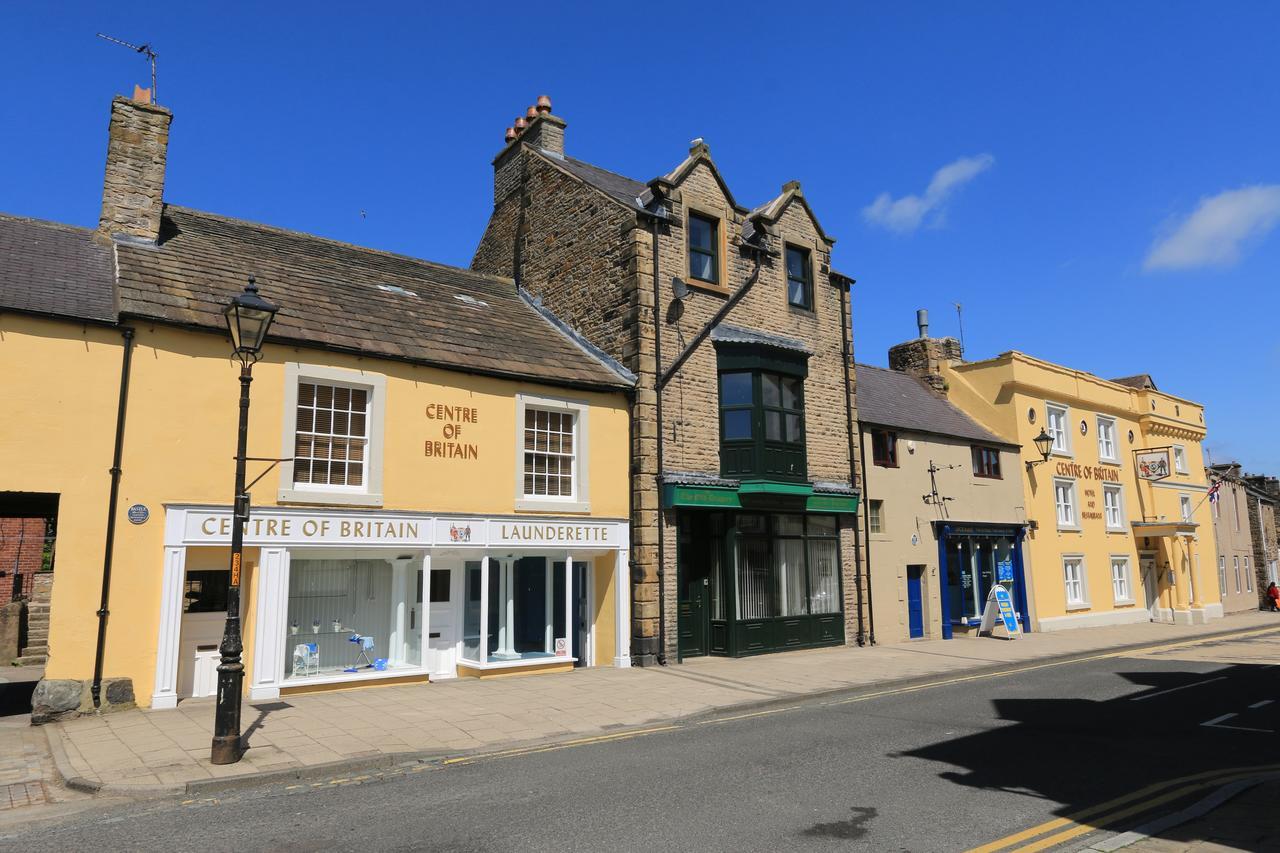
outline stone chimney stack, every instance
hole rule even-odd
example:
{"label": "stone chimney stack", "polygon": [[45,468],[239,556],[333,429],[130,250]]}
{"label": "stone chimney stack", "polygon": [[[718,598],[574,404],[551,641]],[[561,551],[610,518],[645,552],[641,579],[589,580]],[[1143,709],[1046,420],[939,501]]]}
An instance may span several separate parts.
{"label": "stone chimney stack", "polygon": [[957,338],[928,338],[928,314],[924,308],[916,312],[919,338],[891,347],[888,354],[890,368],[920,378],[936,391],[945,395],[947,389],[945,380],[941,373],[942,365],[963,361],[963,351]]}
{"label": "stone chimney stack", "polygon": [[169,131],[172,115],[171,111],[150,102],[150,92],[140,89],[133,99],[118,96],[113,99],[109,127],[109,135],[99,232],[108,236],[123,235],[153,242],[159,240]]}
{"label": "stone chimney stack", "polygon": [[563,158],[566,122],[551,113],[551,101],[548,95],[540,95],[535,102],[506,129],[504,136],[504,147],[493,161],[495,173],[494,194],[495,206],[518,187],[521,175],[519,151],[523,143],[555,157]]}

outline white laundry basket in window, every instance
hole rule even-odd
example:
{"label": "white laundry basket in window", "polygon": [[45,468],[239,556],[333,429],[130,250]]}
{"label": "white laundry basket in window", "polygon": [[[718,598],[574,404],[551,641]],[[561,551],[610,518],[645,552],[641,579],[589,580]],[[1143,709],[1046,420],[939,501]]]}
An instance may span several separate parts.
{"label": "white laundry basket in window", "polygon": [[192,693],[192,697],[202,697],[215,695],[217,691],[217,667],[220,662],[220,654],[217,645],[198,645],[194,655]]}

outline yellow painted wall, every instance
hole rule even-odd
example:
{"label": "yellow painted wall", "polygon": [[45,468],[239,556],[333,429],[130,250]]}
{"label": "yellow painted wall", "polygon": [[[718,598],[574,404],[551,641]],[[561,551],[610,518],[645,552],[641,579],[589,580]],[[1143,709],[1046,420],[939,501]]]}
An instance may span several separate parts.
{"label": "yellow painted wall", "polygon": [[[248,456],[281,457],[284,412],[285,362],[301,362],[386,376],[382,509],[485,514],[549,515],[516,511],[516,393],[530,393],[588,404],[590,517],[626,519],[628,511],[628,416],[624,394],[589,392],[272,344],[254,369]],[[0,490],[53,492],[61,495],[47,678],[89,678],[92,674],[111,460],[122,350],[119,331],[10,315],[0,316],[0,370],[19,415],[0,424]],[[221,335],[139,324],[131,379],[120,492],[105,675],[132,677],[139,702],[145,703],[153,690],[163,557],[164,503],[229,504],[233,489],[239,366],[228,357],[229,342]],[[477,459],[428,458],[424,441],[439,438],[440,423],[424,416],[428,403],[474,406],[479,412],[478,423],[466,424],[464,440],[479,446]],[[254,506],[275,506],[281,476],[272,471],[252,490]],[[124,514],[133,503],[149,506],[152,518],[143,525],[130,525]],[[252,574],[242,580],[247,613],[252,613]],[[247,618],[245,661],[252,661],[252,618]],[[250,463],[250,480],[262,472],[263,463]]]}
{"label": "yellow painted wall", "polygon": [[[1132,611],[1135,620],[1146,610],[1139,551],[1155,550],[1159,569],[1168,563],[1175,568],[1175,584],[1163,570],[1157,592],[1162,607],[1185,611],[1193,605],[1190,590],[1194,578],[1197,607],[1219,603],[1210,506],[1204,499],[1206,484],[1201,445],[1204,433],[1203,409],[1198,404],[1155,391],[1140,391],[1015,352],[986,361],[951,365],[944,370],[951,400],[984,425],[1022,446],[1022,462],[1041,460],[1032,442],[1047,422],[1046,401],[1067,406],[1071,453],[1051,455],[1049,461],[1029,469],[1020,464],[1027,517],[1039,525],[1025,540],[1033,616],[1038,620],[1083,615],[1119,615],[1118,611]],[[1117,472],[1122,485],[1126,531],[1108,532],[1104,518],[1079,518],[1079,531],[1058,528],[1054,492],[1055,475],[1076,479],[1077,513],[1104,513],[1100,468]],[[1174,444],[1184,445],[1189,469],[1155,486],[1137,478],[1132,450]],[[1135,537],[1130,526],[1134,520],[1180,519],[1179,494],[1190,494],[1198,529],[1194,541]],[[1089,607],[1068,609],[1061,558],[1074,553],[1085,556]],[[1134,604],[1115,604],[1111,575],[1111,555],[1128,556]],[[1101,461],[1097,433],[1098,414],[1115,418],[1118,465]],[[1088,431],[1079,431],[1083,420]]]}
{"label": "yellow painted wall", "polygon": [[614,586],[616,558],[613,554],[595,558],[593,567],[594,581],[593,623],[597,626],[595,633],[595,663],[599,666],[611,665],[616,646],[614,626],[615,622],[615,590]]}

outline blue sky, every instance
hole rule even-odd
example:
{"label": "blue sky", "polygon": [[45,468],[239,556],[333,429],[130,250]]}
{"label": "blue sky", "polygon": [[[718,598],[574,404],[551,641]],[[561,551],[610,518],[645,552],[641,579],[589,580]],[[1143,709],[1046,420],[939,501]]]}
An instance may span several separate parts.
{"label": "blue sky", "polygon": [[609,4],[306,4],[5,3],[0,9],[0,87],[8,114],[0,138],[0,211],[86,225],[96,224],[110,97],[147,80],[142,58],[93,37],[99,31],[157,48],[160,102],[175,110],[166,193],[168,201],[466,266],[491,210],[491,166],[506,126],[543,92],[568,122],[567,153],[643,180],[665,171],[684,157],[690,138],[704,136],[739,201],[754,206],[797,178],[836,245],[836,267],[855,277],[855,346],[860,360],[883,365],[887,347],[914,334],[914,309],[928,307],[936,334],[956,334],[955,302],[963,304],[966,353],[980,359],[1012,348],[1109,377],[1150,371],[1163,389],[1207,404],[1212,456],[1280,474],[1280,445],[1272,437],[1280,412],[1280,85],[1280,3],[1080,2],[1065,3]]}

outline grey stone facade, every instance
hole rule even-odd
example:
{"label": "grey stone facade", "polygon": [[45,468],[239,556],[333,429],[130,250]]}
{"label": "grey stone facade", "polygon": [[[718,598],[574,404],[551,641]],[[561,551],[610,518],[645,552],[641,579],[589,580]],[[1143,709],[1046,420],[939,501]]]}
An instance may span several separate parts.
{"label": "grey stone facade", "polygon": [[157,241],[160,231],[168,137],[172,115],[166,108],[117,96],[112,104],[103,197],[99,228],[106,235],[125,235],[153,242]]}
{"label": "grey stone facade", "polygon": [[[805,388],[806,448],[809,481],[858,487],[857,436],[849,430],[857,415],[851,352],[843,353],[842,318],[850,316],[848,281],[830,270],[832,241],[821,229],[798,184],[787,184],[779,196],[753,212],[736,203],[703,144],[696,144],[674,171],[644,185],[564,157],[565,122],[542,114],[495,158],[495,209],[471,265],[476,270],[510,276],[569,324],[639,377],[633,400],[632,472],[633,658],[642,665],[660,657],[676,659],[677,612],[675,511],[659,508],[658,379],[740,289],[751,285],[722,322],[799,341],[811,351]],[[717,355],[709,335],[704,336],[662,389],[662,472],[720,476]],[[692,284],[685,299],[676,300],[672,279],[689,279],[685,225],[690,209],[719,220],[721,270],[718,285]],[[840,537],[846,642],[862,642],[860,604],[867,598],[857,554],[855,520],[848,518]],[[789,306],[782,251],[789,244],[809,249],[813,268],[813,311]]]}

